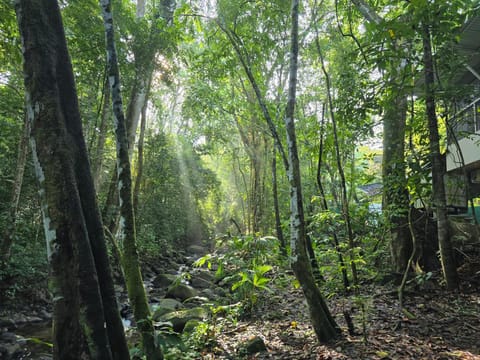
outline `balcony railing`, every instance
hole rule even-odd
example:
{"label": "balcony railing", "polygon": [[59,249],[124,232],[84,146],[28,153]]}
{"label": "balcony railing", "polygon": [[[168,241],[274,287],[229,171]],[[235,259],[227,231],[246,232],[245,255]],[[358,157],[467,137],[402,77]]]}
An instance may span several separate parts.
{"label": "balcony railing", "polygon": [[480,134],[480,98],[478,98],[461,110],[455,114],[453,118],[449,120],[450,125],[450,129],[454,132],[448,134],[448,144],[451,144],[455,142],[454,139],[459,140],[473,134]]}

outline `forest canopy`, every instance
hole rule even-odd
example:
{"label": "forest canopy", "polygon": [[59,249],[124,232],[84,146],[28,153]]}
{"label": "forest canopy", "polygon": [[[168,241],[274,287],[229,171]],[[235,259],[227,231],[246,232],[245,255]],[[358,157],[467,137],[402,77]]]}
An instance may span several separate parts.
{"label": "forest canopy", "polygon": [[[426,303],[439,296],[459,296],[473,326],[457,345],[445,335],[442,344],[429,339],[415,345],[434,357],[459,351],[478,356],[478,288],[480,284],[478,210],[480,159],[478,155],[479,41],[480,10],[476,1],[454,0],[371,1],[361,0],[324,1],[126,0],[3,0],[0,7],[0,301],[8,306],[0,311],[0,354],[9,360],[24,354],[40,356],[27,346],[12,347],[2,334],[28,328],[36,316],[46,330],[56,324],[40,342],[53,344],[52,358],[147,359],[179,358],[182,351],[186,359],[241,356],[266,351],[285,359],[328,357],[333,348],[345,350],[333,358],[407,358],[408,343],[394,356],[394,337],[420,319]],[[226,339],[225,333],[239,334],[238,321],[262,320],[262,314],[273,317],[270,331],[258,323],[248,330],[261,339],[260,349]],[[277,335],[301,330],[310,354],[292,340],[277,348],[266,332]],[[300,302],[282,315],[271,309],[288,306],[282,298]],[[393,316],[388,321],[374,316],[382,306]],[[382,333],[378,344],[369,347],[369,334]],[[463,318],[455,311],[454,331],[459,332]],[[179,325],[181,311],[189,318]]]}

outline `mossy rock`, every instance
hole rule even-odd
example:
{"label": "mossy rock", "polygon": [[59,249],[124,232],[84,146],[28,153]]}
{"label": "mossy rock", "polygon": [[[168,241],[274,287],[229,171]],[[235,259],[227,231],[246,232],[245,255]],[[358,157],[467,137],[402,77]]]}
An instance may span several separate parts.
{"label": "mossy rock", "polygon": [[249,339],[243,343],[239,346],[239,352],[243,354],[250,355],[261,352],[267,351],[267,349],[263,339],[258,336],[256,336]]}
{"label": "mossy rock", "polygon": [[184,308],[183,304],[177,300],[169,298],[164,298],[166,299],[161,299],[156,306],[154,311],[153,314],[153,318],[156,322],[157,321],[159,320],[161,316],[174,311],[179,310]]}
{"label": "mossy rock", "polygon": [[214,283],[215,279],[213,274],[208,271],[194,271],[190,273],[190,282],[193,287],[197,289],[204,289],[212,287],[213,282]]}
{"label": "mossy rock", "polygon": [[190,298],[197,296],[198,294],[197,290],[196,290],[190,286],[182,283],[175,283],[170,286],[167,291],[166,296],[168,298],[173,298],[177,299],[182,302]]}
{"label": "mossy rock", "polygon": [[160,274],[155,277],[152,282],[152,285],[157,288],[165,288],[169,286],[175,282],[178,278],[178,276],[170,274],[167,274],[163,273],[165,274]]}
{"label": "mossy rock", "polygon": [[209,298],[202,296],[194,296],[196,297],[187,298],[189,299],[185,300],[183,304],[187,307],[190,308],[201,306],[210,302]]}
{"label": "mossy rock", "polygon": [[187,321],[184,327],[183,332],[184,333],[190,334],[194,332],[196,328],[200,323],[201,321],[197,319],[192,319]]}
{"label": "mossy rock", "polygon": [[174,331],[179,333],[183,331],[188,321],[195,320],[200,321],[208,317],[208,311],[201,307],[197,307],[191,309],[179,310],[162,315],[159,319],[159,321],[166,322],[171,322]]}

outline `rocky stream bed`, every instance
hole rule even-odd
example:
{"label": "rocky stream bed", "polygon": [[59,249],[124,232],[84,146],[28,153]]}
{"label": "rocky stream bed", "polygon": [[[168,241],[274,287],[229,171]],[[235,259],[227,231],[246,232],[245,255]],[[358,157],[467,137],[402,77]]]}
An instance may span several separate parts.
{"label": "rocky stream bed", "polygon": [[[204,337],[197,342],[198,350],[188,355],[188,359],[417,359],[480,359],[480,271],[469,275],[468,282],[464,280],[461,293],[445,293],[437,284],[435,275],[427,284],[407,290],[405,304],[409,312],[409,317],[399,309],[395,289],[392,285],[365,284],[358,298],[335,296],[329,299],[329,305],[343,332],[342,337],[330,345],[319,345],[309,323],[307,309],[300,290],[293,286],[292,275],[274,274],[269,275],[277,278],[270,290],[259,295],[255,307],[249,315],[236,317],[228,310],[236,306],[230,292],[230,285],[215,280],[214,272],[204,268],[194,268],[191,263],[206,250],[199,247],[187,250],[196,257],[186,257],[182,254],[145,263],[143,267],[143,273],[154,319],[159,326],[169,321],[177,333],[192,331],[202,320],[208,319],[209,325]],[[24,359],[51,360],[50,332],[51,324],[51,309],[49,303],[30,305],[27,299],[23,299],[17,305],[1,310],[0,319],[0,359],[11,360]],[[132,343],[136,341],[129,328],[134,323],[123,286],[117,286],[118,297],[124,322]],[[347,309],[351,311],[355,326],[355,334],[349,334],[342,313]],[[187,359],[187,355],[180,352],[174,359]],[[217,307],[216,314],[212,314],[212,304]]]}

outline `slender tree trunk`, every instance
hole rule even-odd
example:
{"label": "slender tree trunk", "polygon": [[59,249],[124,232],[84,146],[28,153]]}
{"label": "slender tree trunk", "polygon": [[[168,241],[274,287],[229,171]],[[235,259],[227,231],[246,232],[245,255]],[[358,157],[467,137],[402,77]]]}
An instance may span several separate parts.
{"label": "slender tree trunk", "polygon": [[278,184],[277,177],[276,154],[277,151],[275,146],[273,147],[272,164],[272,185],[273,201],[275,217],[275,224],[276,234],[278,239],[280,243],[280,250],[283,257],[286,258],[287,256],[287,249],[285,239],[283,233],[281,222],[281,218],[280,214],[278,198]]}
{"label": "slender tree trunk", "polygon": [[[407,106],[407,97],[398,94],[388,100],[388,104],[384,108],[385,113],[384,120],[382,171],[383,193],[382,206],[388,218],[388,222],[391,237],[390,246],[392,257],[394,271],[399,274],[403,272],[406,266],[412,250],[412,241],[408,223],[409,199],[407,188],[406,171],[404,151],[405,145],[404,137],[405,133]],[[395,81],[391,79],[392,92],[396,92],[393,88]]]}
{"label": "slender tree trunk", "polygon": [[113,18],[110,0],[100,0],[105,29],[107,53],[108,71],[113,108],[114,121],[117,144],[117,161],[118,189],[120,204],[120,238],[123,245],[123,264],[127,285],[127,289],[137,326],[142,338],[142,344],[147,360],[163,359],[163,354],[160,347],[156,344],[156,340],[140,269],[136,244],[135,223],[132,200],[132,188],[128,141],[126,124],[122,106],[122,99],[120,89],[120,79],[114,39],[114,33]]}
{"label": "slender tree trunk", "polygon": [[[408,219],[409,203],[406,176],[404,145],[405,139],[405,129],[407,106],[407,99],[403,85],[401,81],[404,66],[399,64],[399,59],[390,59],[386,93],[389,94],[385,100],[383,124],[383,140],[382,179],[383,185],[383,209],[389,221],[391,237],[391,249],[394,271],[401,274],[406,267],[411,251],[412,241],[408,226]],[[384,21],[365,0],[351,0],[366,20],[380,26]],[[398,49],[397,40],[391,38],[391,45],[394,51]]]}
{"label": "slender tree trunk", "polygon": [[143,157],[144,153],[144,140],[145,136],[146,124],[147,118],[146,120],[147,101],[145,103],[142,110],[140,126],[140,131],[138,143],[137,154],[137,172],[135,180],[135,184],[133,192],[133,203],[134,213],[137,214],[138,210],[138,205],[140,189],[143,173],[143,165],[144,161]]}
{"label": "slender tree trunk", "polygon": [[326,89],[331,120],[333,129],[334,139],[335,155],[337,163],[337,168],[340,178],[342,215],[345,221],[347,235],[348,237],[348,242],[350,253],[350,266],[352,273],[352,281],[356,291],[358,291],[358,278],[355,260],[355,248],[356,246],[352,229],[349,208],[346,185],[345,175],[343,170],[343,166],[341,162],[337,126],[333,104],[331,89],[330,77],[325,67],[322,53],[318,39],[318,30],[317,32],[316,43],[317,51],[320,57],[322,70],[324,74],[326,82]]}
{"label": "slender tree trunk", "polygon": [[[52,0],[16,0],[15,5],[23,47],[27,112],[27,116],[31,126],[31,144],[36,173],[41,188],[42,210],[51,274],[50,288],[54,299],[54,359],[129,359],[128,351],[115,301],[110,302],[108,290],[114,286],[108,283],[108,260],[100,250],[105,246],[101,230],[101,223],[95,201],[95,195],[86,148],[81,127],[81,122],[72,69],[66,44],[60,12],[57,2]],[[94,230],[99,225],[101,234],[95,235]]]}
{"label": "slender tree trunk", "polygon": [[97,145],[95,151],[95,155],[93,158],[93,164],[92,168],[95,188],[98,192],[100,185],[104,155],[106,136],[107,138],[107,128],[108,118],[110,114],[110,91],[109,86],[108,79],[106,76],[103,91],[103,100],[101,117],[98,136]]}
{"label": "slender tree trunk", "polygon": [[[322,106],[322,117],[320,127],[320,141],[318,158],[316,178],[317,184],[320,194],[321,199],[321,203],[323,210],[328,211],[329,209],[323,185],[321,173],[323,153],[323,146],[324,124],[324,118],[325,106]],[[333,239],[333,245],[336,252],[341,269],[342,274],[342,278],[345,292],[348,292],[350,286],[347,271],[341,250],[340,249],[340,244],[337,236],[334,231],[332,235]]]}
{"label": "slender tree trunk", "polygon": [[26,161],[27,161],[28,147],[28,141],[30,130],[30,122],[24,117],[23,128],[18,147],[18,152],[15,176],[13,184],[12,195],[8,217],[3,235],[0,239],[1,243],[0,248],[0,268],[9,261],[11,253],[11,248],[13,244],[16,228],[16,224],[18,208],[21,192]]}
{"label": "slender tree trunk", "polygon": [[296,92],[298,61],[298,30],[299,0],[292,0],[292,19],[290,65],[288,95],[288,100],[285,115],[285,123],[287,135],[288,155],[288,178],[290,183],[291,229],[291,266],[301,286],[307,301],[313,327],[319,342],[328,342],[337,336],[340,331],[335,321],[331,315],[313,277],[306,250],[306,234],[300,171],[295,129],[294,116],[296,97]]}
{"label": "slender tree trunk", "polygon": [[288,160],[275,124],[266,104],[265,100],[261,92],[254,75],[249,65],[248,54],[243,53],[238,40],[237,35],[228,29],[226,27],[221,21],[217,21],[217,24],[220,28],[227,36],[234,49],[241,64],[253,89],[264,118],[266,121],[275,144],[286,169],[288,166]]}
{"label": "slender tree trunk", "polygon": [[442,268],[447,288],[451,290],[458,287],[458,279],[452,246],[449,238],[448,219],[446,207],[446,200],[444,179],[445,169],[445,163],[440,152],[440,145],[436,112],[435,106],[434,83],[434,69],[430,33],[428,24],[422,24],[423,55],[423,59],[425,75],[425,94],[426,110],[428,122],[430,146],[430,153],[432,165],[432,177],[433,201],[437,219],[438,238]]}

